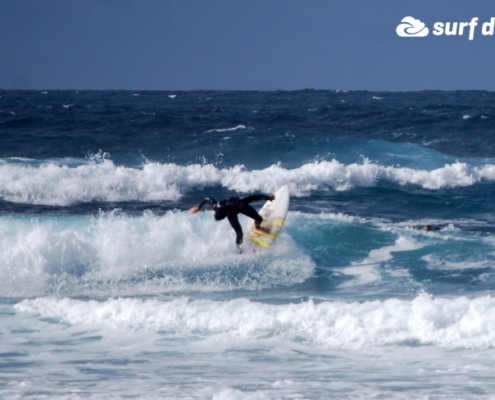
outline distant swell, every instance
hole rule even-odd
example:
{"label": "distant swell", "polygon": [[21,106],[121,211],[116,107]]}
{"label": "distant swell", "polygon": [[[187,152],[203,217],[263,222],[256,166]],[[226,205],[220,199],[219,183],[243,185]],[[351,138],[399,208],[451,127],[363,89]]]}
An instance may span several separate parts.
{"label": "distant swell", "polygon": [[472,166],[466,163],[457,162],[432,170],[418,169],[379,165],[366,160],[362,163],[344,164],[336,160],[307,163],[297,168],[287,169],[278,164],[257,170],[247,170],[241,164],[230,168],[218,168],[211,164],[196,164],[184,166],[170,163],[163,164],[154,162],[146,163],[140,169],[115,165],[112,160],[106,159],[99,162],[92,161],[82,165],[74,166],[62,165],[55,162],[45,162],[38,166],[7,163],[0,164],[0,197],[7,201],[18,203],[67,206],[75,203],[94,202],[143,201],[148,202],[164,200],[176,201],[189,191],[217,185],[242,193],[249,193],[255,191],[272,192],[284,184],[289,184],[292,195],[301,196],[317,190],[347,190],[357,187],[372,187],[383,181],[399,185],[414,185],[431,190],[469,186],[484,180],[495,181],[495,165],[488,164],[481,167]]}

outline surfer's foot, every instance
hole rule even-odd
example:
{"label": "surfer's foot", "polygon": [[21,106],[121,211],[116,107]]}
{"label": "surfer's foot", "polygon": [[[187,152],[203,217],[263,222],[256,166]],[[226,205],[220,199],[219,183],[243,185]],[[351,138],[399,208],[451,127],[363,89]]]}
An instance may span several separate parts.
{"label": "surfer's foot", "polygon": [[266,233],[269,233],[270,231],[271,230],[267,227],[263,227],[259,224],[255,224],[255,227],[256,229]]}

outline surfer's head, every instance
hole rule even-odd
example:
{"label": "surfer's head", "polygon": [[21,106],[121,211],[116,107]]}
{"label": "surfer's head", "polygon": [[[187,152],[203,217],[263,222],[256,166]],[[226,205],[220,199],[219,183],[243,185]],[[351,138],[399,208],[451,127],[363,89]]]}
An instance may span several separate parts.
{"label": "surfer's head", "polygon": [[215,220],[219,221],[224,219],[227,215],[227,213],[226,200],[221,200],[215,204],[213,208],[214,208],[215,215],[214,216]]}

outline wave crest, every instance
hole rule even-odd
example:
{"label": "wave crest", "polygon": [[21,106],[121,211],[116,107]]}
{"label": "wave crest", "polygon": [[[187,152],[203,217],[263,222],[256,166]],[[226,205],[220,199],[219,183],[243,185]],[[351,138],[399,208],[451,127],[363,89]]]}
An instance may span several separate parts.
{"label": "wave crest", "polygon": [[495,165],[488,164],[479,168],[459,161],[433,170],[416,169],[375,164],[366,159],[361,163],[344,164],[336,160],[311,162],[294,169],[288,169],[279,164],[272,165],[266,168],[257,170],[247,170],[242,164],[227,168],[219,168],[211,164],[194,164],[185,166],[169,163],[148,162],[140,168],[135,168],[115,165],[111,159],[103,159],[98,162],[90,162],[73,167],[52,162],[45,162],[35,166],[16,163],[0,163],[0,195],[4,200],[17,203],[65,206],[77,203],[94,202],[144,201],[148,202],[164,200],[176,201],[189,191],[217,185],[242,193],[249,193],[254,191],[273,192],[282,185],[288,184],[292,195],[302,196],[316,190],[347,190],[357,187],[374,187],[380,182],[388,182],[399,185],[415,185],[432,190],[469,186],[483,180],[495,181]]}

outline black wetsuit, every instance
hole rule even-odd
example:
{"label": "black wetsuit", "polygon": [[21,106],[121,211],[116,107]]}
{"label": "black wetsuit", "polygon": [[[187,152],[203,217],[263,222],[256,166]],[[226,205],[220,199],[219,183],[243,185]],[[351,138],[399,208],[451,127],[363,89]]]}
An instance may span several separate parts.
{"label": "black wetsuit", "polygon": [[262,222],[263,218],[259,214],[249,203],[262,200],[269,200],[270,196],[258,194],[260,195],[252,195],[241,199],[236,196],[232,196],[227,199],[218,202],[211,197],[206,197],[199,205],[199,210],[207,203],[211,205],[215,212],[215,220],[223,220],[226,216],[236,233],[236,244],[239,245],[243,242],[243,232],[240,224],[238,218],[239,213],[243,214],[255,220],[258,224]]}

